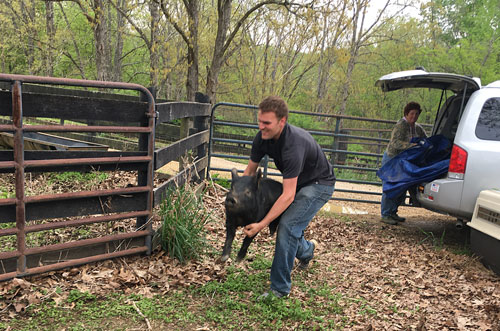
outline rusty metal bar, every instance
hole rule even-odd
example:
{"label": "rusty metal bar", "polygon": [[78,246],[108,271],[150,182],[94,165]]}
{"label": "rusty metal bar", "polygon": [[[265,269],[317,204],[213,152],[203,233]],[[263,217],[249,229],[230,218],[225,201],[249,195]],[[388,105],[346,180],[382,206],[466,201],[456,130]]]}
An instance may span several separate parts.
{"label": "rusty metal bar", "polygon": [[0,199],[0,206],[5,205],[14,205],[16,203],[16,199],[14,198],[9,198],[5,199]]}
{"label": "rusty metal bar", "polygon": [[[148,127],[152,128],[152,132],[148,135],[147,146],[148,155],[152,157],[148,165],[148,169],[145,174],[147,178],[146,182],[146,186],[150,188],[147,200],[147,207],[150,213],[147,217],[137,218],[136,227],[140,228],[145,225],[150,234],[146,237],[147,255],[151,255],[152,249],[152,235],[153,233],[152,222],[148,222],[152,215],[154,204],[154,194],[153,190],[154,184],[154,166],[155,132],[157,112],[156,113],[155,101],[151,93],[145,95],[147,99],[149,107],[148,112],[149,113],[148,120]],[[138,177],[138,183],[140,184],[144,179],[142,177],[144,173],[139,172]],[[141,139],[139,139],[139,145],[141,148]]]}
{"label": "rusty metal bar", "polygon": [[63,159],[41,160],[31,160],[25,161],[26,168],[38,166],[54,166],[77,165],[93,165],[115,163],[126,163],[149,162],[153,158],[150,156],[131,156],[129,157],[125,156],[123,157],[114,157],[92,158]]}
{"label": "rusty metal bar", "polygon": [[[76,220],[65,221],[61,222],[56,222],[34,225],[28,226],[25,228],[25,232],[28,233],[40,231],[51,230],[60,228],[80,226],[82,225],[98,223],[114,221],[130,218],[134,218],[144,216],[148,216],[148,211],[140,211],[138,212],[132,212],[112,215],[84,218]],[[0,229],[0,235],[2,233]]]}
{"label": "rusty metal bar", "polygon": [[22,95],[20,82],[14,82],[12,88],[13,123],[15,127],[14,138],[14,155],[15,171],[16,193],[16,227],[18,231],[17,236],[17,249],[20,255],[17,262],[17,272],[21,273],[25,272],[26,267],[25,244],[25,234],[24,230],[26,218],[26,211],[24,199],[25,196],[24,185],[25,176],[24,171],[24,143],[22,127]]}
{"label": "rusty metal bar", "polygon": [[0,125],[0,131],[3,132],[14,132],[16,129],[14,125]]}
{"label": "rusty metal bar", "polygon": [[147,230],[143,231],[139,231],[107,236],[89,239],[75,241],[59,244],[55,244],[51,245],[32,248],[27,248],[25,252],[26,255],[31,255],[35,254],[51,252],[68,249],[87,246],[114,241],[134,238],[146,236],[149,234]]}
{"label": "rusty metal bar", "polygon": [[94,191],[86,191],[55,194],[42,195],[26,197],[25,200],[26,203],[32,203],[48,201],[64,200],[69,199],[78,198],[95,197],[111,195],[125,195],[135,193],[140,193],[147,192],[151,189],[145,185],[140,187],[131,187],[127,188],[113,189]]}
{"label": "rusty metal bar", "polygon": [[17,273],[15,272],[11,272],[9,273],[1,274],[0,277],[0,281],[4,281],[10,279],[11,279],[17,276]]}
{"label": "rusty metal bar", "polygon": [[15,168],[16,163],[13,161],[6,161],[4,162],[0,162],[0,169],[6,169]]}
{"label": "rusty metal bar", "polygon": [[3,260],[7,259],[16,258],[21,256],[21,253],[18,251],[12,251],[8,252],[1,252],[0,255],[0,259]]}
{"label": "rusty metal bar", "polygon": [[153,128],[146,127],[124,126],[99,126],[59,125],[24,125],[24,131],[29,132],[96,132],[119,133],[148,133],[152,132]]}
{"label": "rusty metal bar", "polygon": [[13,235],[17,234],[19,231],[19,229],[15,228],[7,228],[5,229],[0,229],[0,237],[4,236]]}
{"label": "rusty metal bar", "polygon": [[28,269],[26,273],[20,275],[15,272],[12,272],[0,275],[0,281],[4,281],[15,277],[32,275],[61,269],[74,266],[115,258],[130,255],[143,253],[148,251],[148,249],[145,245],[141,247],[139,247],[126,250],[118,251],[106,254],[97,255],[85,258],[75,259],[69,261],[61,262],[44,266],[32,268]]}
{"label": "rusty metal bar", "polygon": [[108,89],[122,89],[135,90],[151,95],[151,93],[144,87],[138,84],[128,83],[114,82],[90,80],[74,79],[65,78],[47,77],[28,75],[6,74],[0,74],[0,81],[9,81],[13,82],[16,81],[24,83],[46,84],[53,85],[78,86],[85,87],[94,87]]}

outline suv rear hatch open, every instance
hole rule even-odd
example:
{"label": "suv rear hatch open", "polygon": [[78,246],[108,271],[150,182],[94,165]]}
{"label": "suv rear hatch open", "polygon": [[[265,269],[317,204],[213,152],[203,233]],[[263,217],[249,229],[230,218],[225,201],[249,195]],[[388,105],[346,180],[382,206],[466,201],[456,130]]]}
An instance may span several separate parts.
{"label": "suv rear hatch open", "polygon": [[[407,71],[395,72],[382,77],[374,84],[386,92],[409,88],[429,88],[442,90],[441,98],[439,102],[438,110],[432,132],[432,135],[442,134],[453,142],[457,126],[463,112],[464,107],[469,96],[475,91],[481,88],[481,81],[477,78],[447,73],[427,72],[420,69]],[[454,94],[446,99],[446,91],[450,91]]]}

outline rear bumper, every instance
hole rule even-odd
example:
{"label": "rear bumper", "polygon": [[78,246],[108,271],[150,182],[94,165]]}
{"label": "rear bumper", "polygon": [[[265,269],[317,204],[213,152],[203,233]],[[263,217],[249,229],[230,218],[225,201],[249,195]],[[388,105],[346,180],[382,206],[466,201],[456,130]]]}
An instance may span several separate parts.
{"label": "rear bumper", "polygon": [[[441,178],[428,183],[422,183],[417,191],[417,199],[421,206],[425,208],[439,213],[446,214],[459,218],[468,220],[471,219],[473,210],[461,210],[461,202],[463,186],[463,180],[452,179],[448,178]],[[421,189],[423,185],[423,190]]]}

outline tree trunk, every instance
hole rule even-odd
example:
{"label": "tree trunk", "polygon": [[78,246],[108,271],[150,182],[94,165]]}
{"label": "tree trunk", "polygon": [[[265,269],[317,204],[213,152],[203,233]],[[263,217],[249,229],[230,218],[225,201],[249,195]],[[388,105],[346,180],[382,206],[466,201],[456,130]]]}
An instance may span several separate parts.
{"label": "tree trunk", "polygon": [[283,35],[283,29],[280,29],[278,36],[277,44],[274,51],[274,56],[272,64],[271,78],[270,85],[270,89],[269,93],[271,94],[275,94],[276,92],[276,77],[278,69],[278,59],[280,56],[282,49],[282,43],[284,38]]}
{"label": "tree trunk", "polygon": [[117,7],[122,10],[116,9],[116,35],[114,57],[112,75],[114,81],[122,81],[122,63],[123,47],[124,43],[123,38],[125,27],[125,20],[122,12],[125,12],[126,8],[127,0],[117,0]]}
{"label": "tree trunk", "polygon": [[34,38],[37,34],[35,22],[36,15],[35,12],[35,4],[33,0],[27,2],[23,1],[21,3],[21,12],[24,21],[27,27],[27,45],[25,49],[26,58],[28,66],[29,74],[36,74],[34,70],[35,54],[35,42]]}
{"label": "tree trunk", "polygon": [[206,93],[212,103],[215,103],[216,97],[216,92],[218,84],[218,78],[223,62],[224,64],[225,52],[226,52],[225,45],[226,38],[231,16],[232,0],[218,0],[218,18],[217,33],[214,48],[211,64],[207,74],[207,80]]}
{"label": "tree trunk", "polygon": [[187,57],[188,63],[187,82],[186,80],[187,99],[189,101],[195,101],[195,94],[199,89],[199,56],[198,39],[199,17],[199,0],[189,0],[185,2],[184,0],[188,14],[189,27],[188,28],[190,39],[188,46],[188,52]]}
{"label": "tree trunk", "polygon": [[149,5],[149,9],[151,17],[151,23],[150,30],[151,28],[149,52],[150,56],[150,80],[151,86],[154,91],[158,92],[159,88],[159,77],[160,65],[159,42],[159,35],[160,11],[159,4],[153,1]]}
{"label": "tree trunk", "polygon": [[96,61],[97,80],[106,81],[111,80],[111,53],[110,46],[108,42],[109,38],[109,32],[107,22],[106,9],[104,0],[93,0],[93,9],[95,17],[93,24],[94,33],[94,37]]}
{"label": "tree trunk", "polygon": [[[263,57],[264,55],[263,74],[262,81],[267,83],[267,78],[269,67],[268,57],[269,53],[270,46],[271,40],[270,32],[270,28],[268,26],[266,33],[266,43],[264,48],[264,52]],[[267,90],[266,88],[267,84],[262,84],[262,91],[261,93],[263,97],[267,94]]]}
{"label": "tree trunk", "polygon": [[70,28],[71,26],[68,18],[64,9],[64,8],[60,2],[59,1],[58,5],[63,17],[66,24],[67,28],[70,32],[71,39],[73,44],[75,53],[76,55],[76,59],[73,58],[69,52],[65,52],[65,55],[72,61],[79,71],[82,79],[87,79],[84,66],[79,48],[78,43],[73,32],[72,32]]}
{"label": "tree trunk", "polygon": [[54,7],[52,2],[45,2],[46,16],[46,30],[48,42],[48,46],[46,48],[46,53],[45,74],[48,76],[54,76],[54,70],[53,66],[54,66],[52,46],[54,48],[55,25],[54,27]]}

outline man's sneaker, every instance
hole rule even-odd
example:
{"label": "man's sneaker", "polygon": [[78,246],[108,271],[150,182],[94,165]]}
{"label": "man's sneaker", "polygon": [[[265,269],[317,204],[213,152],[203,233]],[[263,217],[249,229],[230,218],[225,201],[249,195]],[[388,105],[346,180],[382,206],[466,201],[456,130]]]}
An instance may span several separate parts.
{"label": "man's sneaker", "polygon": [[300,270],[306,270],[309,266],[310,261],[313,259],[315,250],[318,246],[318,242],[314,239],[310,240],[310,241],[313,246],[313,253],[311,257],[307,260],[299,260],[299,262],[297,268]]}
{"label": "man's sneaker", "polygon": [[404,222],[405,220],[405,218],[403,217],[398,216],[396,213],[389,216],[394,220],[398,222]]}
{"label": "man's sneaker", "polygon": [[258,300],[261,301],[267,300],[273,298],[285,298],[289,296],[289,294],[287,293],[282,293],[277,291],[273,289],[270,289],[270,290],[264,293],[258,297]]}
{"label": "man's sneaker", "polygon": [[395,220],[390,216],[382,216],[380,221],[383,223],[391,225],[397,225],[398,223],[399,222]]}

